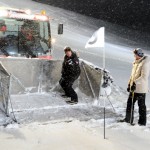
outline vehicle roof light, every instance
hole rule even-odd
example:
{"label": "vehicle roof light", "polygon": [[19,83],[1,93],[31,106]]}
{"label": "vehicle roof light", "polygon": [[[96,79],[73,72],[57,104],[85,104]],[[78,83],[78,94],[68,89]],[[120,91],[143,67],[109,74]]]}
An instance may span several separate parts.
{"label": "vehicle roof light", "polygon": [[44,10],[41,11],[41,14],[31,15],[31,10],[27,9],[28,10],[17,9],[9,8],[5,8],[1,7],[3,8],[0,7],[0,17],[4,17],[8,18],[6,17],[10,18],[23,19],[35,20],[48,21],[49,19],[48,15],[47,17],[46,15],[46,11]]}
{"label": "vehicle roof light", "polygon": [[39,15],[35,15],[35,19],[38,20],[47,21],[48,19],[48,17],[46,16]]}
{"label": "vehicle roof light", "polygon": [[31,14],[31,10],[27,9],[26,11],[25,9],[25,13],[29,15]]}
{"label": "vehicle roof light", "polygon": [[44,10],[42,10],[41,13],[41,15],[46,15],[46,11]]}
{"label": "vehicle roof light", "polygon": [[4,17],[8,16],[8,12],[5,10],[0,10],[0,17]]}

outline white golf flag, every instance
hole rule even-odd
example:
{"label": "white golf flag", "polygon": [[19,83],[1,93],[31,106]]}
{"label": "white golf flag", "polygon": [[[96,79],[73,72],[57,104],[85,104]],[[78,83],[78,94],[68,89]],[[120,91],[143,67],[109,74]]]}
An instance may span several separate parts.
{"label": "white golf flag", "polygon": [[105,33],[105,27],[102,27],[98,29],[87,42],[85,46],[85,48],[100,47],[104,47],[105,39],[104,35],[105,37],[104,33],[105,35],[104,31]]}

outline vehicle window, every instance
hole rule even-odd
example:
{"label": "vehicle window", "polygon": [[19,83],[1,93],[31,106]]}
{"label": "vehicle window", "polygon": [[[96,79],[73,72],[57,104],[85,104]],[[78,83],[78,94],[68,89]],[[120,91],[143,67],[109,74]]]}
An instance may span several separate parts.
{"label": "vehicle window", "polygon": [[[30,20],[8,19],[10,18],[6,19],[0,18],[0,40],[1,50],[3,47],[3,51],[5,51],[10,55],[17,55],[18,53],[24,55],[27,53],[32,53],[36,55],[38,54],[36,53],[46,53],[44,52],[48,50],[48,37],[49,39],[48,32],[48,22],[36,21]],[[2,44],[2,40],[4,44]]]}

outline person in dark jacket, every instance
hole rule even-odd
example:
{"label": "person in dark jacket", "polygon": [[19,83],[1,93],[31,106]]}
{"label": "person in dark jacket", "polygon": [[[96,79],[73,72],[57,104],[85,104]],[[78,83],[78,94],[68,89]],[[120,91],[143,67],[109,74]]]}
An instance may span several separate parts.
{"label": "person in dark jacket", "polygon": [[72,51],[70,47],[66,47],[64,50],[65,54],[64,59],[62,66],[62,73],[61,71],[62,75],[61,78],[59,82],[65,93],[66,94],[61,96],[66,97],[71,97],[71,100],[67,103],[74,104],[78,103],[78,98],[77,94],[72,87],[73,84],[76,79],[78,79],[79,76],[81,71],[80,72],[79,60],[76,53]]}

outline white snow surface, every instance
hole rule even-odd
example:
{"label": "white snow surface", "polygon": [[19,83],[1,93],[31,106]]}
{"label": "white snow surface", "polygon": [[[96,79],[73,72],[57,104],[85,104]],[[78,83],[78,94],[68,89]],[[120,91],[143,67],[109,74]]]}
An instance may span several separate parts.
{"label": "white snow surface", "polygon": [[31,150],[35,149],[40,150],[45,150],[49,149],[58,150],[99,150],[99,149],[108,150],[112,149],[113,150],[148,150],[150,145],[149,141],[150,137],[150,128],[135,126],[134,127],[126,124],[121,124],[113,123],[113,120],[109,119],[106,122],[106,139],[104,139],[103,132],[103,120],[91,120],[86,122],[82,122],[75,120],[69,123],[59,122],[34,123],[26,125],[9,125],[6,129],[1,129],[0,140],[1,149],[22,150]]}
{"label": "white snow surface", "polygon": [[[0,126],[0,148],[7,150],[59,150],[132,150],[148,150],[150,146],[150,108],[149,93],[146,101],[148,106],[147,117],[147,126],[143,127],[136,124],[135,127],[125,123],[117,123],[116,121],[122,117],[125,113],[127,95],[118,87],[126,88],[131,69],[133,58],[132,52],[133,48],[118,41],[118,45],[116,42],[118,39],[114,33],[109,32],[106,38],[112,42],[106,44],[106,67],[110,72],[115,80],[115,82],[118,86],[113,87],[114,93],[109,97],[115,109],[117,115],[111,115],[106,112],[106,139],[104,139],[103,128],[103,104],[104,100],[102,97],[101,101],[96,100],[89,105],[82,104],[82,102],[74,106],[65,105],[64,101],[58,97],[57,100],[61,105],[63,111],[68,107],[68,112],[73,109],[74,109],[76,113],[74,118],[66,118],[64,115],[57,119],[53,119],[47,118],[47,121],[42,121],[18,124],[10,124],[5,128]],[[80,57],[87,60],[100,67],[102,67],[102,50],[96,49],[84,49],[85,44],[95,30],[99,28],[98,24],[101,22],[107,26],[111,30],[116,30],[123,27],[118,26],[105,22],[84,16],[68,11],[42,4],[36,3],[30,0],[0,0],[0,6],[6,6],[22,8],[28,8],[35,12],[45,9],[48,15],[51,15],[54,19],[51,26],[53,30],[52,31],[53,37],[56,38],[56,42],[53,46],[54,59],[63,58],[63,52],[62,50],[64,46],[68,45],[79,51]],[[51,97],[54,97],[54,94],[40,94],[38,93],[34,95],[26,94],[21,96],[22,104],[19,100],[14,110],[15,114],[21,111],[31,113],[31,118],[38,113],[42,112],[44,116],[48,115],[47,110],[51,109],[52,106],[47,105]],[[101,113],[100,119],[94,119],[94,115],[90,117],[90,119],[85,120],[80,118],[84,118],[84,115],[79,117],[80,113],[76,111],[84,109],[85,114],[91,105],[99,107]],[[64,35],[60,36],[57,35],[57,22],[62,22],[65,26]],[[35,102],[36,98],[42,105],[38,108],[34,102],[35,106],[30,107],[30,100]],[[106,110],[113,113],[112,107],[106,98]],[[135,105],[135,123],[137,123],[138,117],[138,107]],[[12,98],[12,103],[20,99],[20,95],[14,95]],[[58,108],[54,107],[54,113],[57,117]],[[20,109],[18,104],[22,105],[23,109]],[[114,40],[115,44],[112,44]],[[26,116],[26,113],[22,114]],[[2,119],[0,116],[0,122]]]}

